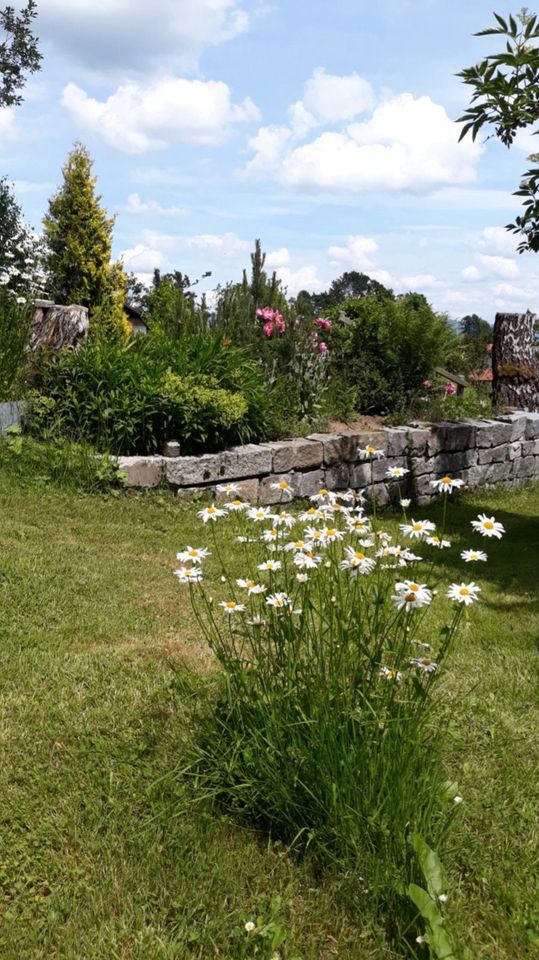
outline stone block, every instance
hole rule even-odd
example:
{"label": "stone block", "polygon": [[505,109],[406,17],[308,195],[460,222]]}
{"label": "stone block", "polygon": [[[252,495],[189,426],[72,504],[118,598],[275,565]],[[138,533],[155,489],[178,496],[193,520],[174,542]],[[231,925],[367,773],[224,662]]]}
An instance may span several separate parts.
{"label": "stone block", "polygon": [[473,448],[440,453],[436,458],[435,472],[439,477],[447,473],[451,475],[459,471],[465,470],[477,463],[478,455],[478,451]]}
{"label": "stone block", "polygon": [[164,444],[163,451],[163,456],[166,457],[175,458],[181,456],[181,451],[179,442],[175,441],[169,441]]}
{"label": "stone block", "polygon": [[507,414],[496,418],[501,422],[510,425],[511,431],[509,439],[510,441],[514,441],[523,438],[526,430],[527,414],[523,412],[516,412],[518,413]]}
{"label": "stone block", "polygon": [[346,463],[341,463],[329,468],[325,470],[325,484],[329,490],[338,490],[347,489],[350,484],[350,466]]}
{"label": "stone block", "polygon": [[289,484],[293,491],[293,496],[296,496],[297,490],[297,481],[295,473],[284,474],[266,476],[260,479],[258,489],[258,502],[264,505],[285,504],[289,503],[291,498],[287,496],[283,496],[283,492],[278,489],[273,489],[273,484],[278,484],[281,480],[285,480]]}
{"label": "stone block", "polygon": [[321,441],[317,441],[298,439],[294,439],[273,445],[273,459],[272,468],[274,473],[285,472],[293,470],[301,470],[318,467],[322,464],[324,456],[323,445]]}
{"label": "stone block", "polygon": [[384,431],[386,439],[386,448],[388,457],[405,457],[408,445],[407,427],[396,427],[394,428],[388,428]]}
{"label": "stone block", "polygon": [[480,448],[478,451],[478,464],[481,465],[497,462],[504,462],[509,459],[510,444],[504,443],[498,446]]}
{"label": "stone block", "polygon": [[522,442],[520,439],[509,444],[508,455],[508,460],[514,460],[522,456]]}
{"label": "stone block", "polygon": [[436,435],[440,443],[440,450],[446,452],[469,450],[475,446],[475,438],[477,426],[475,422],[463,422],[459,423],[447,422],[440,422],[437,426],[436,431]]}
{"label": "stone block", "polygon": [[476,430],[476,446],[479,448],[487,448],[499,446],[511,441],[512,425],[498,420],[485,420],[478,422]]}
{"label": "stone block", "polygon": [[471,489],[482,485],[485,482],[486,466],[475,465],[466,470],[459,472],[459,479],[462,479],[467,487]]}
{"label": "stone block", "polygon": [[336,433],[334,434],[312,434],[306,439],[316,442],[321,442],[323,447],[323,461],[325,466],[330,466],[341,461],[343,448],[342,443],[342,434]]}
{"label": "stone block", "polygon": [[512,462],[507,462],[503,463],[495,463],[485,466],[483,476],[484,482],[494,484],[506,481],[514,475],[514,466]]}
{"label": "stone block", "polygon": [[528,413],[526,416],[526,425],[525,436],[526,440],[534,439],[539,437],[539,413]]}
{"label": "stone block", "polygon": [[215,487],[211,485],[207,486],[191,486],[177,488],[176,495],[180,500],[190,501],[204,499],[212,502],[215,498]]}
{"label": "stone block", "polygon": [[412,475],[417,477],[428,474],[433,476],[438,473],[438,460],[436,456],[424,457],[412,458],[410,464],[410,468]]}
{"label": "stone block", "polygon": [[133,487],[154,488],[158,486],[163,479],[164,475],[164,459],[159,456],[130,456],[128,457],[119,457],[117,461],[119,467],[126,475],[126,486]]}
{"label": "stone block", "polygon": [[221,454],[224,471],[222,476],[227,479],[234,479],[257,476],[271,473],[273,468],[273,453],[269,445],[245,444],[247,445],[235,447]]}
{"label": "stone block", "polygon": [[352,431],[342,434],[342,439],[341,446],[343,459],[350,462],[356,462],[360,460],[359,449],[369,446],[382,450],[385,455],[387,448],[387,436],[384,430],[378,431]]}
{"label": "stone block", "polygon": [[[375,497],[377,506],[382,507],[387,506],[390,501],[390,494],[387,485],[383,483],[378,483],[374,485],[374,497]],[[365,492],[367,502],[371,503],[372,493],[373,492],[370,486]]]}
{"label": "stone block", "polygon": [[10,427],[21,427],[24,415],[24,404],[21,402],[5,402],[0,404],[0,436],[5,436]]}
{"label": "stone block", "polygon": [[216,491],[216,499],[220,502],[226,502],[237,497],[243,500],[255,503],[258,501],[259,483],[259,478],[252,478],[234,481],[238,489],[238,493],[231,496],[224,492]]}
{"label": "stone block", "polygon": [[539,456],[539,438],[534,440],[526,440],[522,442],[522,456]]}
{"label": "stone block", "polygon": [[326,486],[325,470],[320,469],[296,474],[297,492],[297,496],[306,498],[312,496],[318,492],[321,488]]}
{"label": "stone block", "polygon": [[433,440],[436,434],[433,435],[430,428],[422,427],[409,427],[407,431],[408,446],[414,456],[425,454],[428,452],[429,445]]}
{"label": "stone block", "polygon": [[223,461],[223,454],[206,454],[199,456],[190,456],[164,459],[165,479],[171,484],[177,486],[191,486],[204,483],[219,482],[228,479],[225,465]]}
{"label": "stone block", "polygon": [[529,456],[525,457],[521,457],[513,463],[515,477],[524,478],[531,478],[539,474],[539,471],[537,467],[536,458],[533,456]]}

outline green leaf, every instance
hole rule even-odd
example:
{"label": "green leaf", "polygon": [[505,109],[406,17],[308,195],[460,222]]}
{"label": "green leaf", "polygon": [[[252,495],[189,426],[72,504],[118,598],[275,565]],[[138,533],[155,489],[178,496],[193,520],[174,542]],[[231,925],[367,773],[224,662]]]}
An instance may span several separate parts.
{"label": "green leaf", "polygon": [[428,941],[432,957],[438,960],[458,960],[457,955],[443,926],[443,918],[437,904],[424,889],[414,884],[410,884],[408,888],[408,895],[417,908],[427,924]]}
{"label": "green leaf", "polygon": [[448,885],[443,866],[437,853],[431,849],[419,834],[413,834],[411,838],[411,844],[417,856],[420,867],[425,878],[430,896],[435,899],[446,892]]}

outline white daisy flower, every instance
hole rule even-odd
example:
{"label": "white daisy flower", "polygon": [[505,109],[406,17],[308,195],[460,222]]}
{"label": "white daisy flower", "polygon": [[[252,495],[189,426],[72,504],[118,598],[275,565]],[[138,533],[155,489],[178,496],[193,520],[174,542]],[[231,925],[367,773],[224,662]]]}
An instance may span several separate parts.
{"label": "white daisy flower", "polygon": [[253,543],[257,542],[257,538],[250,538],[246,536],[242,535],[238,535],[235,539],[237,543]]}
{"label": "white daisy flower", "polygon": [[278,529],[275,527],[264,531],[264,532],[261,538],[264,542],[270,543],[275,541],[279,538],[280,534]]}
{"label": "white daisy flower", "polygon": [[413,610],[430,604],[432,600],[432,594],[425,584],[418,584],[412,581],[405,581],[396,584],[396,594],[391,597],[397,609],[409,612]]}
{"label": "white daisy flower", "polygon": [[309,575],[305,573],[300,573],[296,574],[296,580],[301,583],[305,583],[309,581]]}
{"label": "white daisy flower", "polygon": [[255,930],[256,926],[254,922],[250,921],[249,921],[245,923],[244,928],[247,933],[250,933]]}
{"label": "white daisy flower", "polygon": [[494,517],[488,517],[484,514],[478,514],[478,520],[472,521],[470,522],[475,531],[480,533],[486,537],[494,537],[501,539],[503,534],[505,533],[505,529],[500,522],[496,521]]}
{"label": "white daisy flower", "polygon": [[453,801],[454,804],[458,805],[463,802],[463,798],[459,795],[455,795],[457,796],[454,796]]}
{"label": "white daisy flower", "polygon": [[425,542],[430,545],[441,549],[445,548],[449,548],[451,545],[450,541],[440,538],[438,535],[434,534],[433,535],[425,537]]}
{"label": "white daisy flower", "polygon": [[275,571],[280,570],[282,566],[282,562],[278,560],[274,560],[268,559],[259,565],[258,569],[262,571]]}
{"label": "white daisy flower", "polygon": [[390,479],[400,479],[409,473],[408,469],[401,467],[389,467],[385,475]]}
{"label": "white daisy flower", "polygon": [[293,561],[295,565],[301,569],[315,569],[321,564],[321,557],[316,555],[313,551],[299,551],[294,556]]}
{"label": "white daisy flower", "polygon": [[286,480],[283,478],[279,481],[271,484],[271,489],[279,491],[281,494],[292,498],[293,494],[292,489]]}
{"label": "white daisy flower", "polygon": [[298,540],[289,542],[284,546],[284,550],[288,552],[292,551],[297,552],[303,550],[307,550],[311,549],[312,545],[311,541],[305,541],[300,539]]}
{"label": "white daisy flower", "polygon": [[176,559],[184,564],[190,562],[196,564],[200,564],[204,559],[210,555],[209,548],[194,548],[188,545],[185,550],[178,553]]}
{"label": "white daisy flower", "polygon": [[305,531],[308,538],[312,543],[324,546],[326,542],[326,538],[323,530],[318,528],[312,527],[307,527]]}
{"label": "white daisy flower", "polygon": [[458,584],[455,583],[451,584],[447,592],[447,597],[459,603],[463,603],[467,606],[478,600],[478,594],[482,589],[472,581],[468,584],[464,583]]}
{"label": "white daisy flower", "polygon": [[244,501],[237,499],[230,501],[226,502],[224,506],[227,511],[239,511],[243,510],[250,509],[250,504]]}
{"label": "white daisy flower", "polygon": [[411,499],[407,498],[403,498],[399,501],[402,509],[407,509],[410,507],[411,503]]}
{"label": "white daisy flower", "polygon": [[277,609],[286,608],[292,607],[292,600],[285,592],[281,592],[270,595],[266,598],[266,604],[271,606]]}
{"label": "white daisy flower", "polygon": [[213,503],[212,505],[203,509],[197,513],[197,516],[202,519],[205,524],[209,521],[215,521],[221,517],[226,516],[226,511],[218,508]]}
{"label": "white daisy flower", "polygon": [[263,593],[266,591],[267,587],[263,585],[259,584],[249,578],[248,580],[240,578],[236,580],[236,584],[243,589],[247,589],[249,595],[254,595]]}
{"label": "white daisy flower", "polygon": [[16,298],[16,303],[19,305],[23,305],[27,302],[25,297],[20,296]]}
{"label": "white daisy flower", "polygon": [[217,492],[222,493],[228,495],[234,494],[238,494],[240,490],[239,485],[233,482],[222,484],[218,484],[216,488]]}
{"label": "white daisy flower", "polygon": [[317,520],[321,519],[323,515],[320,509],[313,507],[311,507],[299,514],[299,520],[302,522],[314,522]]}
{"label": "white daisy flower", "polygon": [[385,457],[385,452],[370,445],[365,446],[367,447],[362,448],[358,448],[358,454],[361,460],[368,460],[381,459]]}
{"label": "white daisy flower", "polygon": [[380,670],[379,675],[387,680],[400,681],[404,678],[403,677],[402,673],[396,670],[383,666]]}
{"label": "white daisy flower", "polygon": [[437,492],[446,493],[452,493],[454,489],[458,489],[464,486],[464,481],[460,479],[453,479],[449,476],[445,476],[440,479],[431,481],[430,484]]}
{"label": "white daisy flower", "polygon": [[275,526],[284,526],[289,529],[296,523],[295,517],[289,513],[283,510],[278,514],[274,517],[274,522]]}
{"label": "white daisy flower", "polygon": [[180,583],[194,583],[202,581],[202,570],[198,567],[192,567],[182,566],[173,572],[174,576],[178,577]]}
{"label": "white daisy flower", "polygon": [[339,565],[341,569],[346,569],[357,570],[364,575],[372,572],[376,565],[376,561],[372,558],[367,557],[362,551],[358,551],[351,547],[346,547],[345,551],[346,557]]}
{"label": "white daisy flower", "polygon": [[223,608],[228,615],[232,615],[237,613],[244,612],[246,608],[244,604],[239,604],[234,601],[220,601],[219,605]]}
{"label": "white daisy flower", "polygon": [[466,562],[487,561],[488,558],[486,553],[482,551],[478,550],[468,549],[461,552],[461,558]]}
{"label": "white daisy flower", "polygon": [[330,491],[326,488],[323,487],[318,490],[318,492],[310,497],[310,500],[314,502],[335,501],[337,496],[334,492]]}
{"label": "white daisy flower", "polygon": [[412,519],[410,524],[399,524],[400,528],[403,534],[412,538],[421,539],[435,530],[435,524],[428,520],[420,521],[416,521]]}
{"label": "white daisy flower", "polygon": [[262,522],[268,520],[274,521],[274,516],[271,512],[270,507],[251,507],[247,513],[248,518],[256,522]]}
{"label": "white daisy flower", "polygon": [[354,532],[360,535],[363,535],[370,532],[370,522],[365,518],[360,518],[346,517],[345,519],[349,532]]}
{"label": "white daisy flower", "polygon": [[435,672],[438,668],[438,664],[433,660],[427,657],[423,657],[419,658],[415,658],[410,660],[410,664],[417,667],[425,673],[428,674]]}
{"label": "white daisy flower", "polygon": [[326,543],[329,543],[344,539],[344,533],[341,531],[333,527],[325,527],[322,532]]}

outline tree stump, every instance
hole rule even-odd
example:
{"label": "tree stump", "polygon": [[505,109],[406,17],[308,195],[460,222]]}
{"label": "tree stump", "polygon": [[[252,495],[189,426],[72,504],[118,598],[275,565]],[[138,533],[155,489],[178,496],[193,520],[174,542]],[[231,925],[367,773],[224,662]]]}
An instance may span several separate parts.
{"label": "tree stump", "polygon": [[507,405],[518,409],[539,412],[539,365],[535,337],[535,328],[536,316],[529,311],[522,315],[516,314],[497,313],[493,331],[492,365],[493,369],[493,395],[494,403],[499,406]]}
{"label": "tree stump", "polygon": [[88,308],[76,305],[65,306],[38,306],[35,313],[29,344],[31,353],[41,348],[54,352],[58,351],[65,347],[78,347],[84,340],[89,332]]}

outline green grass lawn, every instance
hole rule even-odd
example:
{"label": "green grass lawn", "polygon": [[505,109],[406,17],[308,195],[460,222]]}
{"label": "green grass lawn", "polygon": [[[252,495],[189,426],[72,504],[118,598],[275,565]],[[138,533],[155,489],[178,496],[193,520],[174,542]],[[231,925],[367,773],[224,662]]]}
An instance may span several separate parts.
{"label": "green grass lawn", "polygon": [[[189,727],[187,701],[197,694],[196,675],[212,669],[183,590],[171,575],[179,547],[206,542],[194,505],[181,504],[170,494],[91,496],[45,487],[22,487],[0,473],[0,733],[2,753],[0,799],[0,958],[10,960],[61,958],[92,960],[190,958],[232,960],[255,955],[242,926],[249,917],[280,921],[288,932],[286,960],[392,958],[381,927],[342,877],[320,875],[307,860],[298,864],[280,845],[240,827],[204,804],[193,804],[187,788],[168,774],[180,764]],[[456,941],[470,946],[477,960],[516,960],[537,955],[539,938],[539,491],[537,487],[517,492],[487,492],[463,498],[450,523],[456,549],[440,555],[449,580],[475,577],[483,584],[482,603],[472,607],[451,659],[446,689],[452,701],[446,764],[464,799],[451,840],[449,922]],[[467,569],[457,556],[471,542],[469,521],[482,511],[493,512],[508,530],[502,543],[488,542],[489,564]],[[177,664],[186,663],[196,676],[189,680]],[[257,955],[270,960],[269,948]]]}

